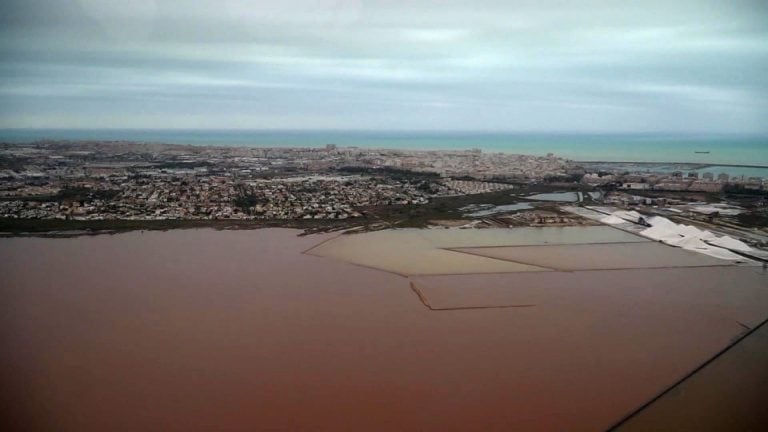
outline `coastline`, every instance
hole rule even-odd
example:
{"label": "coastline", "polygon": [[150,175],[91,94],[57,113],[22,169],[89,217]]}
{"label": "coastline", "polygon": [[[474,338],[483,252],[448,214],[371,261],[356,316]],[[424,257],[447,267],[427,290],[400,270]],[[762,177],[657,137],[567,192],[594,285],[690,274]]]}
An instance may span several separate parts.
{"label": "coastline", "polygon": [[297,219],[293,220],[141,220],[116,219],[112,220],[67,220],[45,219],[22,219],[0,218],[0,238],[21,237],[44,237],[63,238],[109,234],[115,234],[136,231],[161,231],[208,228],[219,230],[255,230],[265,228],[278,228],[301,229],[306,234],[334,231],[353,228],[364,224],[354,220],[342,221],[314,220]]}
{"label": "coastline", "polygon": [[693,166],[692,169],[704,169],[710,167],[720,167],[751,168],[768,169],[768,165],[756,165],[738,164],[716,163],[679,162],[675,161],[654,162],[650,161],[614,161],[592,160],[575,160],[576,163],[601,164],[624,164],[647,165],[653,166],[656,165],[689,165]]}
{"label": "coastline", "polygon": [[[660,157],[669,160],[688,160],[692,163],[703,163],[713,165],[751,165],[768,166],[768,136],[749,134],[626,133],[553,133],[452,131],[446,132],[422,131],[309,130],[246,130],[130,129],[0,129],[0,142],[28,143],[43,140],[94,141],[130,141],[148,144],[164,143],[205,147],[232,147],[321,148],[328,144],[369,149],[387,149],[433,151],[460,151],[476,148],[485,152],[536,155],[551,153],[576,161],[588,160],[618,162],[626,161],[664,163]],[[701,150],[711,151],[707,154],[694,154]]]}
{"label": "coastline", "polygon": [[[0,144],[3,156],[0,174],[6,183],[0,203],[6,209],[0,218],[0,236],[47,236],[66,237],[143,230],[164,230],[208,227],[218,229],[256,229],[266,227],[300,228],[309,234],[358,227],[367,230],[395,227],[427,227],[435,221],[459,221],[474,217],[466,209],[518,205],[537,193],[582,192],[591,205],[603,203],[603,191],[613,192],[610,202],[624,207],[685,202],[722,202],[722,206],[741,204],[747,207],[710,210],[746,227],[761,227],[765,219],[761,197],[766,194],[762,181],[741,174],[731,187],[727,175],[714,181],[712,173],[699,177],[698,173],[683,174],[679,172],[726,166],[697,163],[608,162],[571,162],[550,154],[544,157],[489,154],[476,151],[423,152],[375,151],[328,146],[319,150],[231,147],[226,149],[187,145],[86,141],[75,142],[57,141],[25,145]],[[540,202],[529,213],[541,212],[525,220],[506,220],[490,213],[474,222],[495,225],[531,224],[549,218],[565,217],[555,204],[545,208]],[[633,170],[628,167],[659,167],[659,172],[645,168]],[[731,164],[735,167],[759,166]]]}

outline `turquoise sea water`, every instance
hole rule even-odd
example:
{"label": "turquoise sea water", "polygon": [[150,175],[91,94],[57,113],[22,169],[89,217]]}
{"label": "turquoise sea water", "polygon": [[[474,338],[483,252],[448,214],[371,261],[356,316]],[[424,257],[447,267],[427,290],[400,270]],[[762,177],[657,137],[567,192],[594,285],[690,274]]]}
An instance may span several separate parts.
{"label": "turquoise sea water", "polygon": [[432,150],[460,150],[478,148],[486,152],[502,152],[537,155],[552,153],[558,156],[580,161],[675,162],[690,162],[716,165],[721,164],[768,166],[768,137],[760,136],[628,134],[618,135],[574,134],[524,134],[512,133],[434,132],[327,131],[200,130],[143,130],[21,129],[0,129],[0,142],[26,142],[45,139],[80,140],[122,140],[200,145],[280,147],[319,147],[329,144],[370,148],[390,148]]}

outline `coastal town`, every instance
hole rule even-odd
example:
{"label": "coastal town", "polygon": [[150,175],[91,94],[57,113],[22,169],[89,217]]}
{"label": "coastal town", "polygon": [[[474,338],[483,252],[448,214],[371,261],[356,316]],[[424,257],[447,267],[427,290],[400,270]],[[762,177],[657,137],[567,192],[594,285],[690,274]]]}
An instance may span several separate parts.
{"label": "coastal town", "polygon": [[396,150],[340,149],[330,145],[322,149],[225,148],[123,143],[78,143],[43,142],[27,145],[3,145],[0,149],[0,216],[10,218],[96,220],[127,219],[340,219],[360,217],[359,207],[399,204],[419,205],[434,197],[488,192],[511,188],[508,184],[482,180],[496,177],[523,180],[559,176],[566,173],[566,162],[551,155],[545,157],[499,154],[484,154],[478,150],[450,152],[425,152]]}
{"label": "coastal town", "polygon": [[[371,222],[368,216],[385,208],[418,208],[435,219],[470,218],[509,223],[563,222],[573,220],[542,204],[534,208],[526,192],[572,191],[573,197],[562,200],[579,206],[605,204],[624,209],[644,207],[650,211],[697,217],[711,222],[716,215],[721,221],[764,226],[766,221],[768,185],[765,178],[738,176],[700,170],[655,170],[652,166],[632,172],[605,164],[596,166],[563,159],[552,154],[540,156],[488,153],[475,149],[463,151],[430,151],[373,149],[327,145],[321,148],[212,147],[124,142],[41,141],[30,143],[0,143],[0,219],[24,221],[45,220],[78,221],[286,221],[306,220]],[[407,211],[399,210],[401,220],[413,215]],[[727,194],[738,196],[736,200],[721,200]],[[502,213],[511,213],[507,219],[496,217]],[[472,202],[459,197],[478,197]]]}

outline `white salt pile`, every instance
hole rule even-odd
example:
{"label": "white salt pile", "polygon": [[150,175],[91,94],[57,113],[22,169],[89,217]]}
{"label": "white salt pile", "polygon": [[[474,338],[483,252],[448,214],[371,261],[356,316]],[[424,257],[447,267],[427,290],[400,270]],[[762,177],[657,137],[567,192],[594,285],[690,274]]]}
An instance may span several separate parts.
{"label": "white salt pile", "polygon": [[723,259],[744,261],[746,259],[730,250],[734,250],[747,252],[753,249],[744,243],[728,236],[718,237],[708,230],[702,230],[690,225],[677,224],[665,218],[658,216],[654,216],[645,220],[652,226],[638,233],[650,239],[661,241],[669,245],[701,253]]}
{"label": "white salt pile", "polygon": [[620,224],[628,222],[627,221],[611,214],[600,219],[600,222],[611,225],[615,225]]}
{"label": "white salt pile", "polygon": [[747,252],[751,251],[752,248],[740,240],[734,239],[728,236],[724,236],[722,237],[713,239],[708,241],[708,243],[714,245],[722,247],[727,249],[736,250]]}

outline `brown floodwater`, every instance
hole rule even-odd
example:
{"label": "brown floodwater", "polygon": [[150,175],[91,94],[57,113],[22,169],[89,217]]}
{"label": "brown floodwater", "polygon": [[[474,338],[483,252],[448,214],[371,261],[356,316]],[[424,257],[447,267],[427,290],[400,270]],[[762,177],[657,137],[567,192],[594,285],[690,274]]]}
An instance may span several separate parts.
{"label": "brown floodwater", "polygon": [[[294,230],[268,229],[252,231],[181,230],[60,239],[22,238],[0,239],[0,402],[5,430],[55,431],[334,430],[604,430],[700,364],[759,319],[768,316],[768,291],[753,288],[754,278],[766,278],[752,267],[718,275],[731,289],[695,288],[713,275],[685,269],[655,277],[655,270],[560,273],[528,273],[425,277],[416,282],[455,291],[447,302],[459,301],[466,293],[454,284],[491,290],[530,286],[530,296],[541,299],[535,307],[434,311],[424,306],[404,276],[301,253],[332,236],[297,237]],[[539,275],[554,278],[541,289],[573,289],[584,298],[571,302],[534,292]],[[648,279],[647,284],[619,284],[625,278]],[[621,295],[635,288],[637,295]]]}
{"label": "brown floodwater", "polygon": [[666,430],[706,432],[711,431],[763,431],[768,425],[768,411],[765,404],[768,399],[768,324],[764,324],[751,334],[709,363],[697,373],[676,386],[635,415],[630,417],[616,429],[622,432],[652,432],[660,430],[659,425],[664,425]]}

